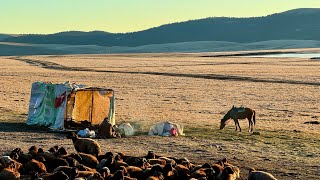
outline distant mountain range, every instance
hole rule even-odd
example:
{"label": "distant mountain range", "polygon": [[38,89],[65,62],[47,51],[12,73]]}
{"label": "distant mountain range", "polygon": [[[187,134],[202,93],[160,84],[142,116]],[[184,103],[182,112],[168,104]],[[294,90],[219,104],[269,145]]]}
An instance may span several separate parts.
{"label": "distant mountain range", "polygon": [[[168,24],[141,31],[128,33],[111,33],[100,31],[85,32],[77,31],[63,32],[45,35],[34,35],[36,34],[14,36],[8,35],[0,35],[0,41],[5,42],[9,42],[33,44],[40,44],[42,49],[44,44],[53,44],[74,45],[81,46],[84,51],[86,46],[92,48],[99,52],[108,52],[105,48],[117,49],[121,51],[117,46],[135,49],[140,49],[137,47],[150,47],[150,45],[163,44],[172,45],[187,42],[197,42],[198,45],[200,41],[212,42],[217,42],[234,43],[233,46],[237,43],[247,44],[259,42],[263,42],[293,40],[310,40],[313,47],[320,39],[320,8],[305,8],[301,9],[296,9],[284,12],[261,17],[240,18],[224,17],[215,17],[176,23]],[[170,52],[176,50],[171,45]],[[63,53],[64,49],[57,49]],[[285,45],[290,47],[290,44]],[[183,51],[180,46],[180,51]]]}

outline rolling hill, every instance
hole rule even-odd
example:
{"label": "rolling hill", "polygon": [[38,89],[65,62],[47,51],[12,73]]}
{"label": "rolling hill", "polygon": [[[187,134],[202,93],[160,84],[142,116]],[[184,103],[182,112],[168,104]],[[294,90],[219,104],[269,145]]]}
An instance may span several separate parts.
{"label": "rolling hill", "polygon": [[117,46],[138,46],[150,44],[156,44],[201,41],[222,41],[244,43],[273,40],[320,40],[320,21],[316,20],[320,18],[320,9],[306,9],[297,9],[270,15],[263,17],[238,18],[222,17],[215,17],[176,23],[168,24],[153,28],[137,32],[127,33],[120,33],[116,34],[100,31],[84,32],[76,31],[64,32],[46,35],[24,35],[17,37],[11,37],[3,39],[1,41],[38,44],[58,44],[81,45]]}
{"label": "rolling hill", "polygon": [[[237,18],[229,17],[214,17],[169,24],[164,25],[137,32],[125,33],[111,33],[100,31],[83,32],[79,31],[72,31],[43,35],[34,34],[13,36],[11,35],[0,34],[0,41],[2,41],[0,51],[0,55],[4,55],[27,54],[84,54],[147,52],[195,52],[218,51],[254,50],[267,49],[271,49],[320,47],[320,20],[320,8],[302,8],[274,14],[262,17]],[[27,46],[16,45],[15,43],[27,44]]]}

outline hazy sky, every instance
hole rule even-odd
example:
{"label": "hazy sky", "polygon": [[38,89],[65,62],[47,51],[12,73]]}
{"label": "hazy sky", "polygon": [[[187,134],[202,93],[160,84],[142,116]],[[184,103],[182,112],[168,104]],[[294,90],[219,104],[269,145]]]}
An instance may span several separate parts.
{"label": "hazy sky", "polygon": [[77,30],[86,31],[99,30],[111,32],[129,32],[141,30],[169,23],[209,17],[218,17],[222,16],[231,17],[243,17],[262,16],[297,8],[320,8],[320,0],[0,0],[0,33],[20,34],[37,33],[46,34],[64,31]]}

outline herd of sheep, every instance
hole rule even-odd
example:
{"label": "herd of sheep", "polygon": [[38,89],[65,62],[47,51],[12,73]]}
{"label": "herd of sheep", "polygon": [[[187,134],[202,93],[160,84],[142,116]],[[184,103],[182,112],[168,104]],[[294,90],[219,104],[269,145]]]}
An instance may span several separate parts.
{"label": "herd of sheep", "polygon": [[[23,152],[21,148],[17,148],[5,155],[1,156],[0,173],[0,180],[30,179],[59,180],[75,179],[80,180],[86,179],[91,180],[132,180],[136,179],[141,180],[193,180],[197,179],[220,180],[234,180],[240,178],[240,172],[239,168],[231,164],[225,159],[219,161],[214,163],[206,163],[202,165],[195,165],[185,158],[165,157],[159,156],[150,150],[145,157],[128,156],[122,153],[116,153],[108,152],[102,155],[100,146],[97,142],[89,138],[80,138],[74,132],[66,137],[71,139],[77,152],[78,153],[68,153],[63,147],[55,146],[46,151],[35,146],[30,147],[27,153]],[[251,168],[248,178],[250,180],[272,180],[276,179],[269,173],[261,171],[256,171]]]}

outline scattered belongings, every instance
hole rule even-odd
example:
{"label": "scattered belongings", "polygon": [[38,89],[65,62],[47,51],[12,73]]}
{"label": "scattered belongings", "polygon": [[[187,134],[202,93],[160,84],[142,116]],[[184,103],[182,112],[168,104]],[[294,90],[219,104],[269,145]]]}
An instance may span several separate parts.
{"label": "scattered belongings", "polygon": [[249,173],[248,180],[277,180],[273,175],[267,172],[261,171],[257,171],[253,168],[250,168]]}
{"label": "scattered belongings", "polygon": [[135,132],[134,133],[134,129],[133,127],[130,123],[126,122],[128,123],[123,123],[119,125],[117,129],[121,135],[122,136],[126,137],[127,136],[133,136]]}
{"label": "scattered belongings", "polygon": [[183,132],[183,126],[179,125],[180,124],[170,122],[168,121],[163,121],[165,122],[160,122],[151,127],[149,132],[148,135],[152,135],[167,136],[171,136],[186,135]]}
{"label": "scattered belongings", "polygon": [[[115,123],[115,110],[114,103],[115,99],[113,90],[104,88],[92,87],[86,87],[83,85],[67,82],[59,84],[55,84],[42,82],[34,82],[32,85],[30,102],[29,103],[28,118],[26,124],[31,125],[35,125],[48,126],[51,130],[58,131],[62,131],[69,128],[72,129],[83,129],[92,125],[96,125],[100,124],[107,116],[113,126]],[[88,123],[82,123],[86,121]]]}
{"label": "scattered belongings", "polygon": [[84,129],[79,131],[78,131],[77,135],[80,137],[89,138],[95,138],[96,134],[95,136],[95,131],[91,130],[90,130],[87,128]]}

